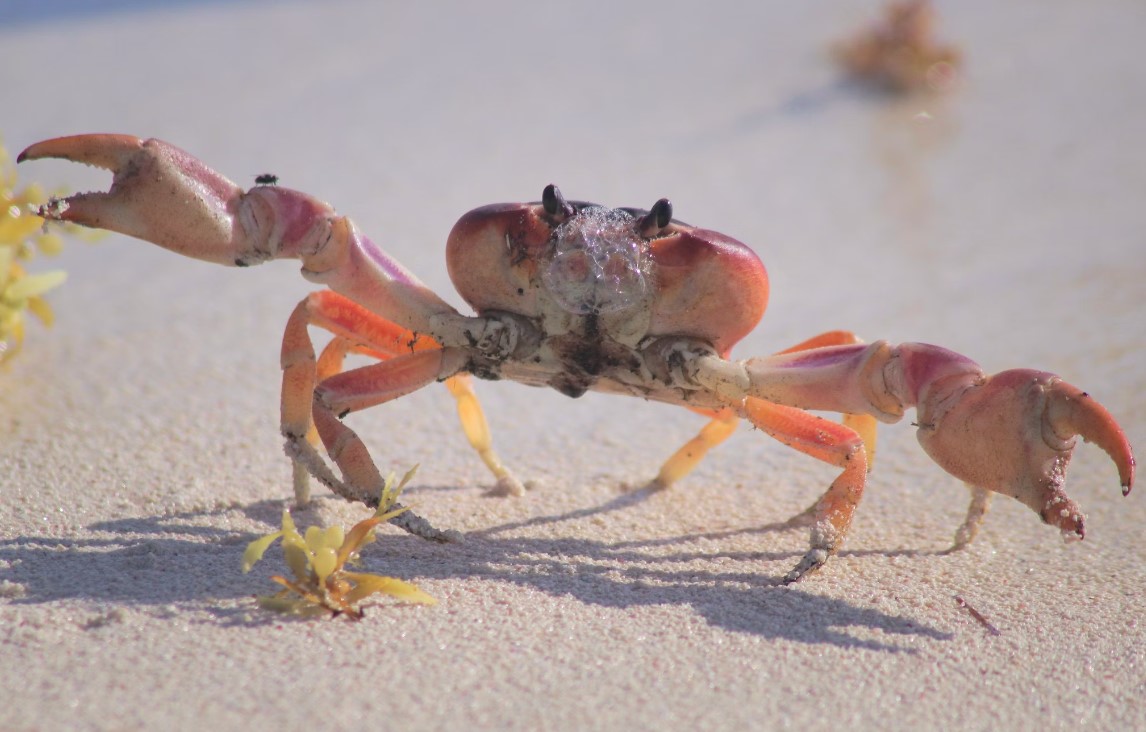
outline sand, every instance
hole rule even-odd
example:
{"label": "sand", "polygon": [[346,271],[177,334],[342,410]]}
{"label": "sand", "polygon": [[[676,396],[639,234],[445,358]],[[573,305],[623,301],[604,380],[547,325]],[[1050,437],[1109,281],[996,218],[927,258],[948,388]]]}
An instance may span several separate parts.
{"label": "sand", "polygon": [[[365,569],[413,581],[439,600],[433,608],[378,603],[362,621],[284,618],[255,606],[282,567],[276,551],[245,576],[239,562],[247,541],[274,530],[292,489],[278,434],[278,342],[290,308],[311,289],[289,262],[238,271],[192,261],[121,236],[71,243],[56,263],[70,278],[53,296],[57,327],[32,329],[24,352],[0,377],[0,727],[6,730],[239,729],[1129,729],[1146,727],[1146,554],[1140,539],[1146,504],[1137,492],[1121,498],[1113,465],[1092,445],[1079,448],[1067,490],[1089,513],[1087,540],[1069,545],[1025,507],[1001,497],[969,550],[944,554],[966,508],[967,491],[921,453],[908,420],[883,429],[877,463],[845,548],[817,575],[790,587],[779,580],[806,550],[806,532],[781,523],[816,499],[835,472],[745,427],[670,492],[638,491],[704,419],[666,406],[591,394],[577,400],[504,382],[477,384],[503,458],[532,488],[524,498],[490,497],[491,478],[461,438],[448,394],[437,386],[351,418],[385,471],[422,465],[406,497],[424,517],[468,535],[461,545],[434,545],[387,527],[364,553]],[[1137,54],[1145,16],[1137,3],[943,3],[941,34],[963,47],[966,76],[950,95],[897,98],[843,84],[824,49],[874,15],[874,3],[487,3],[413,6],[356,2],[126,4],[104,12],[69,2],[9,13],[0,29],[0,130],[10,151],[51,136],[104,130],[167,138],[244,184],[265,172],[331,202],[454,305],[442,250],[456,216],[484,202],[534,200],[554,181],[572,198],[646,207],[666,195],[682,220],[722,231],[755,247],[773,278],[770,311],[734,354],[763,355],[830,328],[849,328],[870,339],[935,342],[975,358],[990,372],[1023,365],[1054,371],[1102,400],[1121,420],[1133,444],[1146,445],[1144,118],[1146,76]],[[21,165],[21,178],[86,190],[107,186],[108,175],[62,162]],[[316,488],[313,507],[294,513],[299,525],[351,525],[369,512]],[[955,599],[959,596],[999,631],[995,635]]]}

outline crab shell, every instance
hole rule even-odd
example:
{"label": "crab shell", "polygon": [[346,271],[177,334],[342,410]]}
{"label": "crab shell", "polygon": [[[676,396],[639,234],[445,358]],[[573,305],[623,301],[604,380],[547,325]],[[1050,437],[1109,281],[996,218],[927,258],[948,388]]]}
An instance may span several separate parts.
{"label": "crab shell", "polygon": [[628,319],[641,322],[640,337],[681,336],[707,341],[723,356],[757,325],[765,310],[769,291],[766,269],[755,253],[743,243],[717,232],[693,227],[674,219],[650,236],[641,235],[639,224],[648,212],[633,208],[609,209],[585,202],[569,202],[575,214],[567,219],[549,214],[541,202],[521,204],[496,204],[479,207],[462,216],[451,231],[447,244],[447,265],[452,282],[463,299],[480,314],[503,311],[546,320],[560,317],[556,312],[570,309],[557,302],[544,274],[553,262],[555,241],[564,223],[597,212],[613,221],[631,222],[631,235],[643,265],[641,275],[648,290],[645,297],[634,297],[627,310]]}

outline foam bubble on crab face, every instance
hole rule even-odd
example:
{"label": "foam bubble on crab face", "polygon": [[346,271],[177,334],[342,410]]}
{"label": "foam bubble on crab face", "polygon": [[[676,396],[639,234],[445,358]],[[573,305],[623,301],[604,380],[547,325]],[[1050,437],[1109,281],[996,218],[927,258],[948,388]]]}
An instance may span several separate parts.
{"label": "foam bubble on crab face", "polygon": [[649,258],[645,242],[633,231],[634,221],[627,213],[605,209],[583,209],[556,230],[548,265],[543,276],[544,285],[558,304],[569,312],[580,315],[616,312],[641,303],[649,291]]}

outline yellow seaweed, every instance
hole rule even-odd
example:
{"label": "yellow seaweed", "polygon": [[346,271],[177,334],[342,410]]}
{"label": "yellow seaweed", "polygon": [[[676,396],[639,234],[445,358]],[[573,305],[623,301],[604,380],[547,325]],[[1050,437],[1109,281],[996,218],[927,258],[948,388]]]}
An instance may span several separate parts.
{"label": "yellow seaweed", "polygon": [[288,510],[283,510],[281,530],[252,541],[243,553],[242,568],[245,574],[260,560],[275,541],[281,540],[284,559],[294,578],[274,575],[271,579],[284,587],[277,594],[258,598],[260,606],[266,609],[300,615],[331,614],[358,619],[362,617],[361,603],[375,595],[388,595],[404,602],[433,605],[436,600],[412,584],[396,578],[367,573],[347,571],[345,566],[356,564],[361,547],[375,540],[374,530],[377,525],[403,512],[405,508],[391,510],[401,491],[415,473],[416,465],[398,482],[392,474],[385,480],[379,507],[373,516],[357,523],[347,533],[337,526],[322,528],[313,525],[300,534]]}

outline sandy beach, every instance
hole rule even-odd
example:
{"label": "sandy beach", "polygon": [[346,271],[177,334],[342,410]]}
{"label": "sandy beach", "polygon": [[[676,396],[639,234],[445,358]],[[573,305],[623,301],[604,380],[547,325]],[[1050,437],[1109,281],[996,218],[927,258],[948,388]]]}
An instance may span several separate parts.
{"label": "sandy beach", "polygon": [[[520,499],[490,496],[493,479],[462,438],[449,393],[435,386],[349,418],[385,472],[421,465],[404,499],[437,525],[465,533],[463,544],[435,545],[386,526],[363,554],[365,570],[412,581],[439,601],[428,608],[379,600],[360,622],[275,615],[255,605],[284,567],[276,549],[248,575],[239,566],[247,542],[275,530],[291,496],[291,469],[279,438],[279,342],[291,308],[312,289],[291,261],[244,269],[210,266],[119,235],[68,243],[62,256],[33,266],[68,271],[68,283],[50,294],[56,326],[31,325],[23,352],[0,375],[0,730],[343,730],[1146,729],[1146,502],[1138,489],[1122,498],[1114,465],[1093,445],[1079,445],[1066,488],[1088,513],[1086,541],[1067,544],[1026,507],[1000,496],[971,547],[947,554],[969,493],[922,453],[909,417],[880,431],[879,455],[844,549],[820,572],[788,587],[780,580],[807,550],[808,531],[783,525],[822,493],[837,472],[744,425],[671,491],[642,491],[664,460],[704,424],[703,417],[665,405],[593,394],[576,399],[507,382],[477,383],[500,456],[531,489]],[[330,202],[450,303],[463,308],[445,272],[444,241],[458,215],[487,202],[536,200],[551,182],[573,199],[644,208],[668,196],[679,219],[733,236],[757,250],[772,278],[769,312],[732,355],[766,355],[823,331],[847,327],[865,338],[936,343],[972,357],[990,372],[1022,366],[1053,371],[1105,403],[1139,451],[1146,442],[1146,147],[1146,70],[1138,61],[1146,10],[1136,2],[940,2],[940,37],[960,46],[966,63],[957,86],[945,95],[889,96],[844,81],[827,48],[877,16],[878,3],[436,3],[337,2],[62,3],[0,12],[0,133],[11,155],[45,137],[112,131],[170,140],[244,186],[263,173]],[[108,173],[49,160],[20,165],[20,180],[76,190],[106,189]],[[293,514],[298,525],[349,526],[370,514],[316,486],[312,505]]]}

